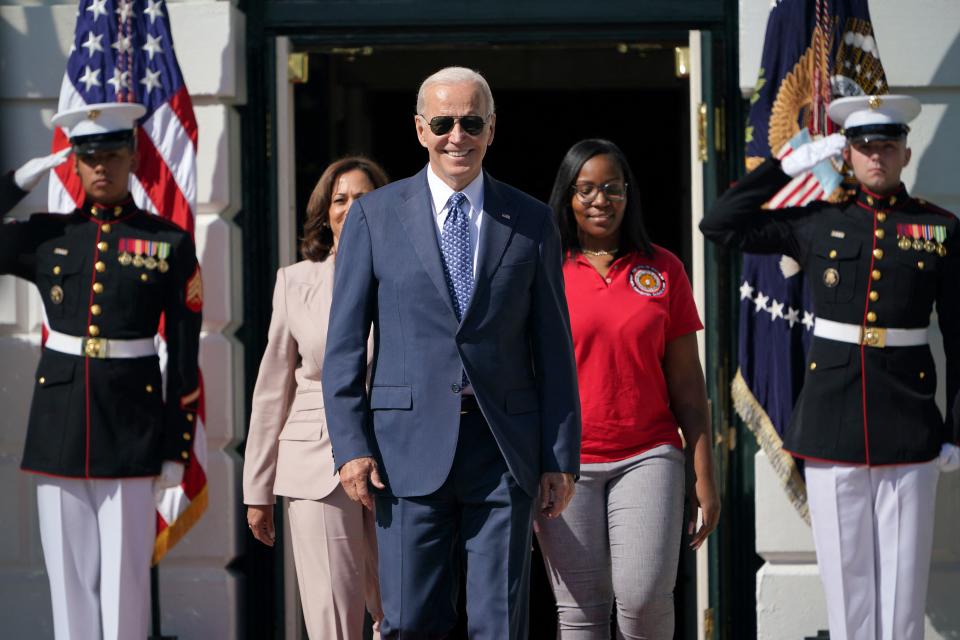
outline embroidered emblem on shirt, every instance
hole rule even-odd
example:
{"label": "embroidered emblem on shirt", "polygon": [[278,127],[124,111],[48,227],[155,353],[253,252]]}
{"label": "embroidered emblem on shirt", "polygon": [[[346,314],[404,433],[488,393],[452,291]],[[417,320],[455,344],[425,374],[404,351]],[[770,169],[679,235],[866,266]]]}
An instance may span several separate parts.
{"label": "embroidered emblem on shirt", "polygon": [[656,268],[648,266],[638,265],[633,268],[630,274],[629,279],[632,288],[638,293],[643,296],[656,297],[662,296],[666,291],[666,285],[665,278]]}

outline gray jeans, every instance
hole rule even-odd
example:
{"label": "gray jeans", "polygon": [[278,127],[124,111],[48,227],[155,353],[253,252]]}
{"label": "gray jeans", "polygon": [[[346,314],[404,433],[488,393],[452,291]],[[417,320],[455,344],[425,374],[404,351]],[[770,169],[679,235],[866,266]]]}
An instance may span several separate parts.
{"label": "gray jeans", "polygon": [[618,639],[672,640],[674,628],[673,589],[675,585],[683,516],[684,482],[684,453],[669,445],[663,445],[628,459],[612,463],[583,464],[575,495],[567,509],[555,521],[537,517],[536,531],[557,603],[559,622],[557,637],[563,640],[600,640],[609,638],[611,610],[616,603]]}

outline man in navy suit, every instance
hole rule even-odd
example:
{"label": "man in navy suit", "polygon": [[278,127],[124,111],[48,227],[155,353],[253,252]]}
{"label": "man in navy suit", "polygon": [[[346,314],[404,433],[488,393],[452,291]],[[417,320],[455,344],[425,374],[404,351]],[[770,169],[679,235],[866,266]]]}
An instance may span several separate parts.
{"label": "man in navy suit", "polygon": [[[445,638],[457,622],[456,601],[459,570],[466,569],[468,632],[471,639],[505,640],[526,637],[532,519],[536,508],[555,518],[571,499],[579,466],[580,410],[568,314],[562,284],[560,239],[549,207],[482,172],[482,159],[495,134],[494,100],[484,77],[466,68],[450,67],[435,73],[422,83],[417,99],[416,130],[430,164],[414,176],[367,194],[352,206],[340,239],[323,377],[327,421],[341,482],[351,497],[376,510],[385,638]],[[366,344],[372,323],[375,340],[371,386],[368,394]]]}

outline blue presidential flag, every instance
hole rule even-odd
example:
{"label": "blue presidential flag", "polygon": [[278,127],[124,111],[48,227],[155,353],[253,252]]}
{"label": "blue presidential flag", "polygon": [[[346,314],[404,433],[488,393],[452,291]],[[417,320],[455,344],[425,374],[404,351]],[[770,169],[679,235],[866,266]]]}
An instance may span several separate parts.
{"label": "blue presidential flag", "polygon": [[[753,94],[746,133],[748,171],[770,156],[780,157],[816,137],[832,133],[834,127],[825,114],[832,97],[886,93],[887,85],[872,29],[866,0],[775,0],[768,19],[759,77]],[[815,317],[805,279],[798,264],[788,257],[744,254],[740,290],[739,368],[731,389],[735,408],[756,437],[782,482],[788,497],[804,519],[808,519],[804,482],[794,459],[782,449],[782,439],[804,379],[806,352],[810,342]],[[767,203],[768,208],[803,206],[811,201],[839,197],[843,192],[840,175],[827,160],[805,174],[797,177]]]}

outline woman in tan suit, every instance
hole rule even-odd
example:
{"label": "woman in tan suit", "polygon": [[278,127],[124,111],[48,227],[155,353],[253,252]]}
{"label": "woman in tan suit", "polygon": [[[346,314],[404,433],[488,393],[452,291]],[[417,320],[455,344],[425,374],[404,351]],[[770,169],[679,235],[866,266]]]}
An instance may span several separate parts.
{"label": "woman in tan suit", "polygon": [[273,510],[276,495],[288,497],[293,550],[304,616],[309,636],[314,640],[361,639],[365,607],[376,622],[383,617],[380,603],[374,523],[372,513],[347,497],[335,470],[325,419],[321,377],[333,283],[335,257],[339,234],[353,200],[387,183],[386,175],[378,165],[362,157],[346,157],[331,164],[319,179],[308,204],[301,251],[305,260],[278,270],[267,346],[262,359],[253,398],[251,419],[245,454],[243,485],[248,522],[252,535],[270,547],[275,541]]}

